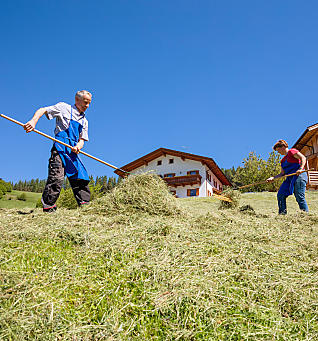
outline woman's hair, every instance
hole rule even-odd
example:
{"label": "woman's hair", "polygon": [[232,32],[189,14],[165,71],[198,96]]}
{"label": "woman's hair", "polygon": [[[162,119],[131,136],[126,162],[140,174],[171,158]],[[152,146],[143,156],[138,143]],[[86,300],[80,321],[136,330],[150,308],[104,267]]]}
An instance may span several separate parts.
{"label": "woman's hair", "polygon": [[288,148],[288,143],[284,140],[278,140],[273,147],[273,150],[277,151],[275,150],[278,148],[283,147]]}

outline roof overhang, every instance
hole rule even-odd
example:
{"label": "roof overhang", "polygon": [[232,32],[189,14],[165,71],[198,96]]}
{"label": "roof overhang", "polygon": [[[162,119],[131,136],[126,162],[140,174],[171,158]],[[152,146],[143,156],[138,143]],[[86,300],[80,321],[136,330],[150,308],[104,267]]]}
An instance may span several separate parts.
{"label": "roof overhang", "polygon": [[318,123],[307,127],[307,128],[301,136],[293,146],[292,148],[295,148],[301,151],[301,149],[305,146],[313,148],[311,147],[313,146],[308,145],[309,140],[318,132]]}
{"label": "roof overhang", "polygon": [[[229,186],[233,186],[212,158],[197,155],[178,151],[165,148],[160,148],[144,156],[120,168],[121,169],[127,172],[130,172],[140,167],[147,165],[151,161],[159,157],[169,155],[180,157],[182,160],[189,159],[200,162],[208,167],[216,176],[222,183],[224,185]],[[114,172],[123,178],[126,174],[118,169]]]}

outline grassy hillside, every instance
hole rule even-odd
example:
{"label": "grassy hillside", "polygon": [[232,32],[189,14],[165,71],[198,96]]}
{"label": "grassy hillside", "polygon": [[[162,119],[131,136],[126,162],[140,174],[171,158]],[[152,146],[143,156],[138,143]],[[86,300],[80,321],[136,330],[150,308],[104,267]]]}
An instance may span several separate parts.
{"label": "grassy hillside", "polygon": [[[0,209],[1,246],[0,253],[0,339],[25,340],[46,340],[318,340],[318,212],[318,193],[308,193],[311,214],[305,214],[295,211],[286,216],[277,216],[275,193],[242,195],[242,204],[250,204],[256,211],[219,210],[217,199],[185,199],[172,202],[171,195],[165,204],[170,208],[175,207],[175,214],[168,209],[157,215],[153,209],[158,203],[148,201],[152,210],[135,205],[139,198],[126,197],[127,212],[121,205],[118,194],[101,199],[85,209],[72,211],[61,209],[55,214],[44,214],[38,209],[27,215],[12,209]],[[292,197],[288,208],[296,208]]]}
{"label": "grassy hillside", "polygon": [[[34,208],[36,205],[36,203],[41,196],[41,193],[24,192],[15,190],[11,191],[13,192],[8,192],[0,201],[0,208],[20,208],[18,209],[25,208]],[[22,201],[17,199],[20,194],[25,193],[26,197],[26,201]]]}

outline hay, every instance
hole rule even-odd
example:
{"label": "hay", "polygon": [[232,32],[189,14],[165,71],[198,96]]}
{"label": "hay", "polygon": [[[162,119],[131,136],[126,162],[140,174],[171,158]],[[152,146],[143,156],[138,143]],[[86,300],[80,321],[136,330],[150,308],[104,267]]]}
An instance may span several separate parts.
{"label": "hay", "polygon": [[158,176],[152,173],[143,173],[145,174],[131,175],[123,181],[109,193],[93,202],[86,208],[83,210],[96,214],[108,215],[123,214],[131,214],[139,212],[144,212],[153,215],[165,215],[167,216],[177,214],[181,212],[177,204],[177,200],[170,192],[165,182]]}
{"label": "hay", "polygon": [[254,213],[255,211],[253,207],[251,205],[247,204],[248,205],[244,205],[239,208],[240,212],[252,212]]}
{"label": "hay", "polygon": [[239,191],[229,188],[222,193],[222,195],[232,200],[230,201],[232,202],[224,201],[220,201],[220,205],[219,208],[222,209],[230,209],[237,208],[239,205],[239,203],[241,195]]}

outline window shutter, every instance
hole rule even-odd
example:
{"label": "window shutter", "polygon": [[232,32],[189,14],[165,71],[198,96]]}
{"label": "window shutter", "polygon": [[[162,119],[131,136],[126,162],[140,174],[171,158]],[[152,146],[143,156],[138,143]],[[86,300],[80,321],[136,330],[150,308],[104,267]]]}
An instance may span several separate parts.
{"label": "window shutter", "polygon": [[199,189],[197,187],[196,192],[196,196],[200,195],[199,194]]}
{"label": "window shutter", "polygon": [[190,196],[190,189],[187,189],[187,196]]}

